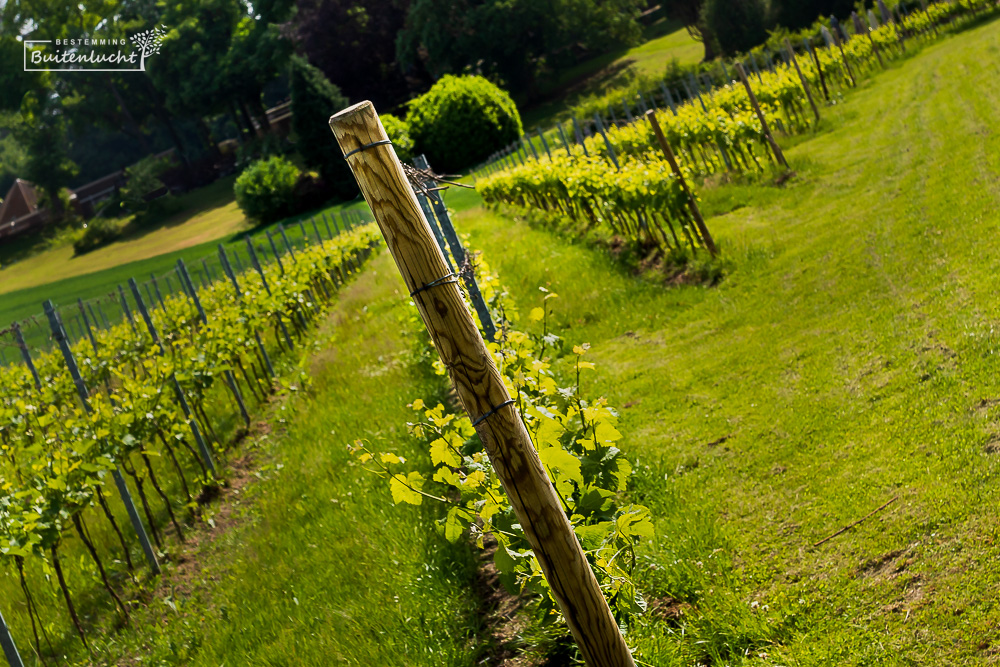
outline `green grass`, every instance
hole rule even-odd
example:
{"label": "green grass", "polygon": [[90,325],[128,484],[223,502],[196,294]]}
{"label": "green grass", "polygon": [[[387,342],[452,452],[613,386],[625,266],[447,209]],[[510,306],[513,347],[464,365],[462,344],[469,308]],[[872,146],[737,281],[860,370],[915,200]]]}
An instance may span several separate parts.
{"label": "green grass", "polygon": [[32,249],[23,247],[26,241],[0,247],[0,259],[3,263],[3,279],[0,283],[0,294],[13,292],[63,279],[87,274],[202,244],[216,239],[229,237],[252,226],[236,206],[232,190],[235,177],[227,177],[205,187],[180,196],[176,200],[177,212],[130,234],[116,242],[80,256],[75,256],[72,242],[47,248],[24,257]]}
{"label": "green grass", "polygon": [[[452,205],[465,209],[456,221],[499,272],[522,309],[539,303],[539,284],[559,293],[557,319],[570,343],[590,342],[594,388],[622,410],[622,430],[643,475],[633,492],[659,516],[657,545],[647,552],[645,580],[654,597],[673,597],[687,605],[678,622],[655,621],[635,634],[642,660],[650,664],[938,665],[983,664],[990,659],[1000,615],[995,596],[1000,584],[995,508],[1000,500],[1000,462],[989,444],[1000,435],[996,277],[1000,155],[995,109],[1000,100],[1000,84],[982,71],[1000,53],[1000,23],[992,22],[935,45],[864,84],[841,105],[826,108],[824,132],[785,151],[799,176],[783,188],[740,186],[707,193],[709,222],[734,267],[720,287],[663,288],[654,278],[630,275],[603,253],[553,233],[476,207],[474,194],[452,194]],[[818,548],[812,544],[899,496],[885,511]]]}
{"label": "green grass", "polygon": [[[24,260],[5,269],[0,280],[0,322],[7,323],[38,315],[42,312],[42,303],[49,298],[58,305],[74,304],[78,298],[87,299],[106,295],[134,276],[139,283],[148,280],[151,274],[161,275],[172,270],[179,257],[189,264],[199,278],[201,258],[207,257],[215,275],[222,275],[217,250],[219,242],[235,248],[246,258],[244,236],[248,233],[256,235],[266,227],[252,228],[244,225],[212,227],[213,232],[203,231],[197,235],[205,220],[217,219],[231,204],[204,209],[184,221],[178,220],[175,226],[167,224],[138,238],[124,240],[99,249],[80,258],[58,259],[63,255],[72,256],[72,246],[49,250]],[[291,243],[300,243],[302,235],[296,222],[300,219],[306,219],[306,233],[311,236],[313,232],[308,216],[351,210],[367,211],[367,206],[360,200],[293,217],[284,221]],[[9,277],[19,285],[30,281],[20,274],[26,271],[37,284],[7,291]],[[171,242],[181,238],[181,229],[196,235],[191,237],[193,244],[185,246],[179,242],[172,246]],[[98,254],[94,264],[76,265],[72,262]],[[146,249],[136,257],[132,252],[141,243]],[[77,270],[85,271],[88,266],[94,269],[91,273],[73,273]],[[321,234],[326,235],[326,227],[319,222]],[[68,270],[63,261],[73,265]],[[228,192],[232,200],[231,183]]]}
{"label": "green grass", "polygon": [[[204,523],[187,538],[195,544],[183,557],[175,542],[161,580],[147,582],[130,626],[114,633],[108,626],[113,613],[102,592],[94,589],[92,566],[73,536],[63,548],[63,560],[101,664],[212,665],[457,665],[473,666],[480,648],[476,598],[471,594],[472,552],[443,544],[433,525],[438,506],[393,508],[385,481],[354,464],[346,446],[360,436],[376,440],[379,447],[410,457],[415,451],[405,427],[413,412],[405,405],[417,397],[444,398],[440,380],[414,361],[412,309],[399,295],[405,289],[388,253],[382,252],[356,281],[343,290],[327,322],[300,353],[313,382],[311,389],[288,392],[266,408],[267,425],[219,460],[235,482],[223,505],[208,505]],[[68,654],[59,664],[79,664],[84,656],[56,590],[44,581],[36,562],[28,570],[57,651]],[[12,567],[0,573],[2,607],[26,658],[31,655],[30,631]],[[102,520],[88,519],[105,555],[116,552]]]}
{"label": "green grass", "polygon": [[547,127],[563,117],[568,110],[580,100],[591,95],[600,95],[608,89],[621,85],[633,76],[655,74],[665,75],[668,64],[674,59],[683,65],[695,64],[701,60],[704,54],[703,45],[691,38],[686,29],[671,21],[661,19],[646,28],[643,43],[635,47],[618,49],[592,58],[560,72],[556,77],[541,87],[542,102],[525,109],[522,113],[522,119],[526,128],[533,128],[537,125]]}
{"label": "green grass", "polygon": [[[605,395],[620,411],[624,444],[639,473],[631,493],[657,515],[657,541],[640,552],[638,577],[658,608],[681,612],[672,621],[654,613],[629,639],[649,665],[979,665],[991,662],[1000,624],[997,520],[1000,423],[1000,303],[996,295],[1000,147],[995,110],[1000,102],[1000,79],[984,75],[1000,55],[1000,23],[992,22],[935,45],[872,80],[825,113],[821,134],[788,144],[787,155],[799,176],[784,186],[727,186],[703,193],[709,225],[731,263],[730,275],[717,287],[665,287],[653,276],[634,276],[600,250],[481,207],[475,192],[449,191],[458,226],[500,274],[521,311],[539,304],[539,285],[557,292],[555,323],[569,343],[592,343],[587,393]],[[263,479],[241,490],[235,521],[213,541],[206,540],[193,567],[175,569],[136,614],[135,628],[100,636],[112,664],[129,656],[142,664],[474,665],[483,636],[470,589],[469,553],[449,550],[431,523],[435,509],[392,508],[384,483],[349,464],[344,445],[357,437],[409,454],[406,401],[441,396],[442,386],[412,362],[413,313],[389,255],[382,254],[345,294],[309,361],[316,387],[273,406],[272,432],[247,444]],[[817,548],[813,544],[896,497],[886,510]],[[64,647],[79,656],[62,620],[53,623]],[[30,637],[22,612],[14,608],[15,636]],[[43,587],[46,609],[60,610],[54,591]]]}

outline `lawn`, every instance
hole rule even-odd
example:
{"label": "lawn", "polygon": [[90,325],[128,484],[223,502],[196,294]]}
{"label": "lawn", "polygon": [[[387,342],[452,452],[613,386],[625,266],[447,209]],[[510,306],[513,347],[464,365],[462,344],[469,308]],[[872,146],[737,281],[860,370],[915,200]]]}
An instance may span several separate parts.
{"label": "lawn", "polygon": [[538,125],[546,127],[563,118],[566,112],[580,100],[590,95],[599,95],[607,89],[621,84],[636,75],[665,74],[669,63],[674,60],[685,66],[698,63],[704,55],[703,45],[692,38],[684,27],[665,19],[661,19],[646,28],[643,42],[635,47],[614,50],[587,60],[561,72],[552,80],[545,83],[541,90],[542,101],[522,111],[522,119],[526,128],[532,128]]}
{"label": "lawn", "polygon": [[[160,275],[173,269],[179,257],[199,268],[201,258],[207,257],[215,272],[219,266],[217,245],[221,242],[244,251],[246,233],[258,234],[268,226],[254,227],[245,219],[233,200],[232,179],[228,178],[184,196],[181,203],[184,209],[155,227],[98,249],[79,257],[74,257],[72,245],[45,250],[0,270],[0,322],[10,322],[41,314],[44,300],[50,299],[58,305],[74,303],[78,298],[87,299],[108,294],[132,277],[141,282],[149,279],[151,274]],[[343,210],[367,211],[367,206],[359,200],[292,217],[285,221],[291,242],[296,243],[302,236],[296,221],[325,213],[338,214]],[[311,224],[306,226],[307,233],[312,234]],[[325,226],[320,224],[321,233],[326,234]]]}
{"label": "lawn", "polygon": [[[718,287],[666,286],[654,276],[631,274],[605,252],[501,211],[484,210],[472,191],[448,192],[458,226],[496,269],[522,312],[540,304],[539,285],[555,292],[555,329],[571,343],[591,343],[587,394],[604,394],[620,411],[624,447],[639,472],[630,493],[657,516],[657,540],[640,551],[638,576],[656,610],[628,637],[644,665],[989,665],[1000,642],[1000,548],[995,509],[1000,499],[1000,378],[996,372],[1000,305],[997,301],[1000,147],[995,110],[1000,102],[1000,79],[982,74],[1000,55],[1000,23],[994,21],[940,42],[899,63],[825,110],[819,133],[786,148],[796,177],[783,185],[725,186],[703,192],[709,224],[731,265]],[[314,377],[313,393],[297,392],[272,406],[267,423],[232,458],[248,453],[261,479],[228,496],[222,505],[234,518],[188,553],[198,566],[178,564],[147,594],[131,629],[102,636],[100,649],[110,664],[475,665],[490,664],[468,549],[448,549],[431,522],[440,508],[393,507],[385,484],[349,463],[345,445],[358,437],[404,453],[414,449],[404,430],[408,401],[441,398],[444,388],[414,356],[414,314],[390,257],[383,252],[346,292],[303,365]],[[883,506],[884,510],[817,547],[818,542]],[[23,615],[14,614],[16,636],[31,636]],[[60,644],[79,657],[66,622]],[[45,604],[57,609],[56,591],[48,591]]]}
{"label": "lawn", "polygon": [[[459,225],[501,274],[522,309],[539,303],[539,284],[560,294],[556,317],[572,343],[590,342],[596,389],[622,410],[626,447],[645,475],[633,492],[659,516],[657,545],[645,554],[650,591],[682,615],[638,631],[639,656],[648,664],[951,665],[988,663],[998,643],[998,538],[1000,381],[996,372],[1000,305],[997,301],[1000,146],[995,108],[1000,101],[1000,82],[980,72],[1000,54],[1000,24],[994,21],[933,46],[877,77],[837,106],[826,109],[823,131],[786,151],[798,176],[784,187],[762,186],[763,194],[728,187],[704,193],[710,210],[734,209],[707,220],[734,266],[718,288],[664,286],[626,273],[606,255],[549,231],[476,207],[471,194],[454,194]],[[817,548],[812,545],[889,502],[888,508]]]}
{"label": "lawn", "polygon": [[64,279],[97,272],[105,269],[146,259],[162,254],[184,249],[217,239],[229,237],[252,226],[236,205],[232,192],[234,177],[227,177],[201,189],[179,196],[176,201],[178,211],[147,229],[141,230],[121,240],[80,256],[75,256],[72,244],[67,244],[46,250],[11,264],[6,264],[0,274],[0,295]]}
{"label": "lawn", "polygon": [[[353,463],[345,445],[375,430],[403,456],[415,453],[404,424],[413,412],[405,406],[417,396],[446,398],[439,380],[414,360],[409,308],[396,296],[404,287],[388,253],[381,253],[356,281],[343,288],[325,324],[304,343],[296,357],[282,360],[284,390],[266,406],[254,406],[260,419],[249,436],[216,459],[228,482],[220,501],[210,504],[185,544],[172,543],[161,558],[166,574],[143,582],[129,627],[112,632],[113,610],[102,593],[93,591],[92,567],[76,537],[68,537],[64,550],[68,574],[101,664],[214,665],[347,665],[400,664],[433,666],[469,664],[470,640],[477,633],[477,601],[469,588],[473,571],[470,551],[460,548],[442,548],[431,523],[439,507],[395,509],[386,500],[383,481]],[[56,590],[47,585],[37,559],[30,559],[27,573],[60,660],[58,664],[89,664]],[[13,568],[0,569],[0,600],[25,658],[32,656],[29,625]],[[107,523],[94,519],[90,528],[103,553],[119,553]],[[302,367],[309,371],[312,386],[305,388],[295,378]]]}

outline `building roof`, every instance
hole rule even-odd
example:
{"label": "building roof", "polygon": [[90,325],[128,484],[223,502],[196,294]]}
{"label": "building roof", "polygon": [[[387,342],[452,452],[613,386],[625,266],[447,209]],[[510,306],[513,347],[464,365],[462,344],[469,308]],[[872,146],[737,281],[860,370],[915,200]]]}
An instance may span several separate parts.
{"label": "building roof", "polygon": [[30,183],[21,179],[17,179],[0,205],[0,225],[10,223],[35,212],[38,208],[38,197],[35,187]]}
{"label": "building roof", "polygon": [[98,197],[108,192],[113,190],[124,181],[124,171],[116,171],[101,178],[79,187],[72,191],[77,197],[82,202]]}

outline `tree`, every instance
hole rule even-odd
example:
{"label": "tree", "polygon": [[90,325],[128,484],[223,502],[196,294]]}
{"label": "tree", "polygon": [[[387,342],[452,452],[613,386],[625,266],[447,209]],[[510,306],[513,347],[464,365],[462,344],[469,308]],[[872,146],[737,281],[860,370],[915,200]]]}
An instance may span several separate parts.
{"label": "tree", "polygon": [[797,30],[811,25],[818,17],[834,15],[844,18],[850,14],[855,8],[855,2],[851,0],[771,0],[771,4],[774,21],[776,24],[793,30]]}
{"label": "tree", "polygon": [[200,118],[207,114],[224,110],[227,98],[224,63],[234,31],[243,7],[235,0],[200,0],[192,3],[168,3],[160,22],[169,29],[163,40],[160,56],[150,62],[148,71],[157,90],[164,96],[167,107],[175,114]]}
{"label": "tree", "polygon": [[58,101],[46,91],[28,93],[21,111],[22,123],[17,127],[15,135],[24,150],[26,157],[22,166],[25,179],[35,184],[42,192],[46,205],[58,220],[66,211],[59,193],[78,172],[78,167],[68,156],[68,144],[65,117]]}
{"label": "tree", "polygon": [[479,73],[502,82],[510,89],[531,94],[540,74],[577,62],[582,57],[617,44],[632,44],[640,38],[641,32],[637,19],[646,1],[637,0],[413,0],[403,30],[397,38],[397,54],[404,67],[422,65],[436,78],[446,73]]}
{"label": "tree", "polygon": [[278,25],[248,16],[241,19],[234,30],[227,54],[222,66],[227,94],[231,96],[244,114],[248,106],[263,131],[269,131],[270,125],[262,101],[263,87],[276,78],[287,64],[292,48],[291,43],[281,33]]}
{"label": "tree", "polygon": [[328,186],[338,195],[345,198],[355,196],[357,192],[356,184],[339,146],[328,124],[330,116],[349,105],[348,100],[339,89],[328,81],[321,71],[299,56],[292,56],[290,64],[290,75],[292,126],[296,148],[306,165],[317,169]]}
{"label": "tree", "polygon": [[[71,184],[73,175],[83,171],[85,177],[95,178],[131,162],[153,149],[141,126],[155,107],[143,84],[145,78],[129,73],[77,71],[72,74],[53,72],[20,72],[8,67],[0,76],[0,109],[18,109],[20,120],[10,135],[32,153],[36,150],[50,151],[48,156],[31,155],[29,162],[18,175],[37,180],[54,208],[60,206],[55,185],[42,187],[44,180],[60,181],[60,187]],[[26,12],[16,3],[7,3],[0,15],[1,30],[33,39],[50,40],[71,37],[107,37],[123,39],[138,34],[149,18],[137,18],[137,14],[157,16],[145,0],[91,0],[79,5],[54,0],[31,3],[31,12]],[[23,45],[12,38],[0,38],[0,50],[5,60],[16,61]],[[156,34],[162,30],[154,29],[141,34],[148,42],[142,55],[149,56],[155,49]],[[80,153],[90,153],[89,166],[79,157]],[[71,155],[77,155],[81,169],[71,163]],[[57,143],[48,147],[53,137]]]}
{"label": "tree", "polygon": [[765,42],[767,38],[767,31],[769,24],[765,0],[705,0],[702,10],[702,22],[714,36],[723,55],[730,56],[746,51]]}
{"label": "tree", "polygon": [[352,99],[369,99],[380,109],[389,109],[406,100],[412,87],[408,81],[408,75],[423,88],[430,82],[417,67],[406,71],[396,61],[396,36],[402,30],[411,0],[298,0],[296,13],[289,25],[297,50],[324,73],[326,77]]}
{"label": "tree", "polygon": [[15,129],[21,123],[19,114],[6,112],[8,113],[0,113],[0,193],[5,194],[13,184],[16,178],[21,177],[27,157],[24,148],[17,138]]}
{"label": "tree", "polygon": [[428,92],[411,102],[407,125],[417,152],[426,154],[431,164],[443,173],[453,173],[471,166],[522,136],[523,128],[518,109],[508,93],[482,77],[445,75]]}
{"label": "tree", "polygon": [[704,49],[704,61],[712,61],[717,55],[717,49],[716,38],[709,28],[705,25],[702,16],[702,9],[706,0],[663,0],[662,4],[666,14],[670,19],[681,22],[685,27],[692,38],[703,43]]}
{"label": "tree", "polygon": [[[0,69],[0,111],[19,111],[24,96],[31,90],[44,87],[48,84],[40,79],[47,73],[33,72],[25,72],[21,68],[6,66]],[[8,63],[16,63],[22,56],[22,43],[10,35],[0,35],[0,62]]]}

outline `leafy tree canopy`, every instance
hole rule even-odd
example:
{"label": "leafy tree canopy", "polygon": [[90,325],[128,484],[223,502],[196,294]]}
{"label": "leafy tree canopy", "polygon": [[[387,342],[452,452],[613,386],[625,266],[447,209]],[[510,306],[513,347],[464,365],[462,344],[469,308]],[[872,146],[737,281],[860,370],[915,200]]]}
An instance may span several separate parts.
{"label": "leafy tree canopy", "polygon": [[637,17],[647,3],[640,0],[414,0],[396,44],[399,61],[408,68],[423,65],[435,78],[447,73],[474,72],[501,80],[512,90],[529,90],[540,74],[547,69],[575,63],[581,55],[607,49],[612,44],[633,44],[642,36]]}
{"label": "leafy tree canopy", "polygon": [[168,29],[160,55],[149,63],[148,70],[158,90],[164,95],[167,105],[174,113],[200,115],[222,109],[230,90],[226,78],[226,59],[232,37],[243,12],[243,6],[235,0],[196,0],[184,2],[171,3],[165,6],[161,21]]}
{"label": "leafy tree canopy", "polygon": [[319,69],[311,65],[301,57],[294,56],[290,64],[290,82],[292,102],[292,128],[297,150],[307,165],[318,170],[323,178],[336,193],[343,197],[354,196],[357,192],[356,185],[337,142],[328,124],[330,116],[348,106],[348,100],[337,87],[330,83]]}
{"label": "leafy tree canopy", "polygon": [[379,108],[391,108],[405,101],[414,87],[425,87],[430,82],[421,77],[421,72],[412,69],[406,74],[397,62],[395,44],[410,6],[410,0],[298,0],[296,13],[289,25],[297,49],[331,81],[353,99],[370,99]]}
{"label": "leafy tree canopy", "polygon": [[854,0],[661,0],[668,17],[685,25],[692,36],[705,44],[705,60],[712,60],[720,50],[727,55],[748,49],[764,42],[768,31],[780,26],[794,31],[811,25],[817,18],[833,14],[843,18],[850,14],[855,4]]}
{"label": "leafy tree canopy", "polygon": [[766,41],[768,24],[767,7],[764,0],[705,0],[702,10],[702,20],[716,40],[723,54],[729,57],[745,51]]}

